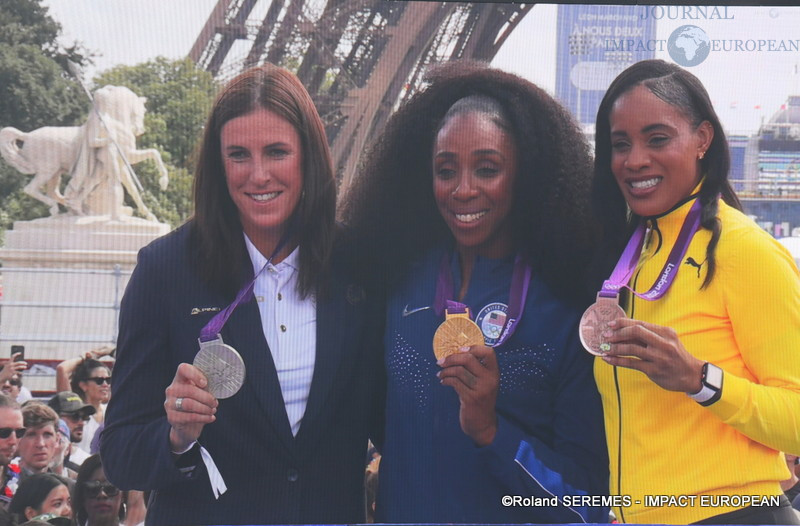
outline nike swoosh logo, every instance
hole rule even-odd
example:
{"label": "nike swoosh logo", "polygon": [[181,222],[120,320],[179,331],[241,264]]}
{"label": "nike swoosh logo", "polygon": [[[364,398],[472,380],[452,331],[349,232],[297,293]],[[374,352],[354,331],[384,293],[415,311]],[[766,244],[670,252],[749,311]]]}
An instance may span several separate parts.
{"label": "nike swoosh logo", "polygon": [[408,303],[404,308],[402,313],[402,317],[406,317],[410,315],[421,311],[426,310],[431,308],[431,306],[425,306],[417,308],[411,309],[409,310],[408,305]]}

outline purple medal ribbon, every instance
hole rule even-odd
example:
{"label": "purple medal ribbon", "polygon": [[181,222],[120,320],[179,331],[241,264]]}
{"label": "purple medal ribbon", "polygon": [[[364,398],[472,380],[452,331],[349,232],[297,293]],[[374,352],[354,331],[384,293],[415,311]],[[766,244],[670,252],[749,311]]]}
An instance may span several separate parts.
{"label": "purple medal ribbon", "polygon": [[685,254],[694,235],[700,227],[701,210],[702,206],[699,199],[696,199],[689,211],[673,247],[661,272],[659,277],[648,291],[643,293],[637,293],[627,284],[638,262],[645,237],[645,227],[643,223],[638,226],[634,232],[618,262],[608,280],[604,281],[602,288],[599,292],[599,297],[613,298],[617,296],[621,288],[626,288],[638,297],[647,300],[655,300],[661,298],[667,291],[674,280],[677,273],[676,269]]}
{"label": "purple medal ribbon", "polygon": [[467,312],[467,307],[465,304],[455,301],[450,300],[446,300],[446,307],[447,313],[452,314],[462,314]]}
{"label": "purple medal ribbon", "polygon": [[620,289],[624,287],[628,282],[639,259],[645,236],[646,229],[644,223],[640,223],[634,232],[624,250],[610,277],[605,280],[599,293],[599,297],[606,297],[610,298],[617,297]]}
{"label": "purple medal ribbon", "polygon": [[[220,333],[225,324],[236,308],[244,301],[250,301],[256,280],[270,264],[272,260],[286,244],[291,236],[292,230],[291,225],[283,235],[275,249],[259,272],[255,274],[252,280],[240,289],[234,301],[223,310],[216,314],[201,331],[199,339],[202,348],[204,343],[221,338]],[[227,487],[211,455],[204,447],[200,445],[200,452],[202,460],[206,467],[215,499],[227,491]]]}
{"label": "purple medal ribbon", "polygon": [[[523,313],[532,275],[532,268],[524,262],[522,256],[518,254],[515,258],[509,294],[509,303],[507,315],[500,338],[491,347],[498,347],[510,338],[516,329]],[[455,296],[452,275],[450,269],[450,259],[449,254],[445,253],[442,258],[439,271],[433,308],[438,316],[442,316],[445,312],[453,314],[465,313],[467,309],[465,304],[447,299]]]}
{"label": "purple medal ribbon", "polygon": [[286,231],[260,271],[255,275],[251,281],[241,288],[233,302],[223,310],[216,314],[201,331],[199,341],[202,343],[217,339],[217,338],[225,324],[236,308],[242,303],[251,299],[255,283],[257,279],[267,268],[270,264],[272,260],[286,244],[291,236],[292,228],[290,227]]}

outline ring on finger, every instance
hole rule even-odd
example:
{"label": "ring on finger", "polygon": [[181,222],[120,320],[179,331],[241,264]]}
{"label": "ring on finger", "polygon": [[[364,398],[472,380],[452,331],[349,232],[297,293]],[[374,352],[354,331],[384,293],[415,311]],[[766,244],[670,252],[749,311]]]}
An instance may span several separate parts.
{"label": "ring on finger", "polygon": [[175,409],[178,411],[182,411],[182,407],[184,399],[183,397],[177,397],[175,403]]}

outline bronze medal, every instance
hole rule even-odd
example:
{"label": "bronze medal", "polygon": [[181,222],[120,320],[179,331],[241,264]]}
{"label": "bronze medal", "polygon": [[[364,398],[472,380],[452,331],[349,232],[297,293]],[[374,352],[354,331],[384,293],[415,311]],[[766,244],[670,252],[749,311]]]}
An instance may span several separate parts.
{"label": "bronze medal", "polygon": [[579,328],[579,333],[581,342],[586,350],[591,354],[599,356],[603,355],[610,350],[610,343],[604,341],[603,333],[609,328],[608,323],[613,320],[626,317],[625,313],[622,308],[618,305],[617,297],[606,298],[598,295],[597,301],[585,311],[580,321]]}

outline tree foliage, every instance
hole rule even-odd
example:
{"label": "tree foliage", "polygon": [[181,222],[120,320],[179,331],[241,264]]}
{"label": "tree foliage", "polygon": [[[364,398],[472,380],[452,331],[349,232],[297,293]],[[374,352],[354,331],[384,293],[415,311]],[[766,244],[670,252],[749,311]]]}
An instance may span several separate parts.
{"label": "tree foliage", "polygon": [[[25,133],[44,126],[72,126],[84,123],[91,104],[79,83],[67,71],[67,60],[84,67],[91,62],[91,55],[78,44],[65,48],[57,41],[62,28],[48,13],[40,0],[2,0],[0,11],[0,127],[14,126]],[[136,66],[118,66],[99,75],[93,82],[98,88],[108,84],[125,86],[147,99],[146,133],[137,140],[139,148],[155,148],[160,151],[170,174],[170,185],[165,193],[158,187],[155,167],[149,162],[137,164],[135,170],[144,187],[143,198],[156,216],[174,226],[185,220],[191,212],[191,155],[213,100],[216,87],[212,76],[187,59],[174,61],[159,58]],[[27,220],[48,215],[47,206],[22,193],[22,189],[32,176],[20,174],[0,158],[0,235],[16,220]]]}
{"label": "tree foliage", "polygon": [[211,74],[199,68],[189,59],[173,61],[161,57],[136,66],[118,66],[102,74],[95,79],[95,85],[99,87],[107,84],[126,86],[138,94],[147,98],[147,107],[150,124],[140,141],[151,147],[161,147],[170,154],[172,163],[179,167],[189,168],[189,160],[210,109],[216,89],[216,85]]}
{"label": "tree foliage", "polygon": [[[90,62],[89,54],[78,45],[64,49],[56,41],[62,27],[48,15],[47,10],[39,0],[2,0],[0,11],[0,128],[12,126],[26,132],[47,125],[76,125],[84,119],[89,103],[77,82],[69,76],[64,67],[69,59],[83,66]],[[45,206],[23,194],[21,190],[30,177],[19,173],[0,158],[0,234],[10,226],[13,220],[25,220],[48,214]]]}
{"label": "tree foliage", "polygon": [[47,9],[40,4],[40,0],[3,0],[3,7],[0,11],[0,126],[14,126],[25,131],[40,126],[58,124],[69,125],[77,123],[86,113],[87,101],[78,84],[70,77],[65,68],[68,59],[84,66],[91,60],[78,44],[63,50],[56,41],[61,29],[60,25],[47,14]]}
{"label": "tree foliage", "polygon": [[185,220],[191,212],[191,192],[192,176],[191,155],[200,136],[216,90],[216,85],[211,74],[198,68],[190,59],[172,61],[162,57],[134,66],[117,66],[96,77],[94,81],[95,86],[114,85],[126,86],[139,95],[147,98],[145,122],[146,132],[138,140],[139,148],[155,148],[159,150],[170,174],[169,188],[162,192],[157,184],[157,174],[151,163],[142,163],[134,167],[144,187],[143,198],[146,204],[158,218],[176,226]]}

